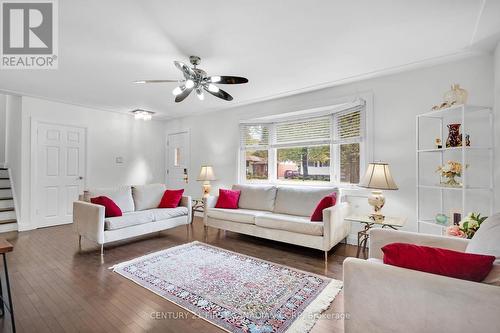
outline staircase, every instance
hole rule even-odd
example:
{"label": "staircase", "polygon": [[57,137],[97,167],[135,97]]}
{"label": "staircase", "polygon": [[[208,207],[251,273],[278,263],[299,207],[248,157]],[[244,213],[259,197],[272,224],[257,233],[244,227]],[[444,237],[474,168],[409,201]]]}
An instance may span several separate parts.
{"label": "staircase", "polygon": [[9,175],[8,169],[4,168],[0,168],[0,232],[8,231],[13,230],[17,230],[17,223],[14,200],[12,192],[11,183]]}

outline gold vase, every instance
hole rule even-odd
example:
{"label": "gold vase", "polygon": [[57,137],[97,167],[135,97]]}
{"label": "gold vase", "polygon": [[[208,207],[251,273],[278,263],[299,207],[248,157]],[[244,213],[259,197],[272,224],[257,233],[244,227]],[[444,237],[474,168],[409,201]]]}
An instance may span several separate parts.
{"label": "gold vase", "polygon": [[458,105],[467,103],[468,93],[465,89],[461,88],[459,84],[453,84],[450,91],[446,92],[444,96],[444,101],[450,105],[456,104]]}

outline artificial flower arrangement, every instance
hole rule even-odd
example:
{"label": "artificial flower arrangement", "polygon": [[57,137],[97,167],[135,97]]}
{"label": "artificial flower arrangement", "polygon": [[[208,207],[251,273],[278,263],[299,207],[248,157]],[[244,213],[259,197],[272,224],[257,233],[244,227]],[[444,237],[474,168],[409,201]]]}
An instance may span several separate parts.
{"label": "artificial flower arrangement", "polygon": [[461,221],[460,221],[459,225],[453,225],[448,227],[446,234],[450,236],[465,238],[471,239],[484,221],[488,218],[487,217],[483,217],[478,213],[470,213]]}
{"label": "artificial flower arrangement", "polygon": [[443,166],[439,166],[436,172],[439,172],[442,178],[445,178],[441,182],[441,184],[448,186],[458,187],[463,185],[454,178],[457,177],[461,177],[462,172],[463,168],[461,163],[453,161],[447,161]]}

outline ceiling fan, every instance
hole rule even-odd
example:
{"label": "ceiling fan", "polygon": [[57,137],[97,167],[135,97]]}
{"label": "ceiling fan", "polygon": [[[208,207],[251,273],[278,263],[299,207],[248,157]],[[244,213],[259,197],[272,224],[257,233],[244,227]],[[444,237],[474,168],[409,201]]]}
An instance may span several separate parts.
{"label": "ceiling fan", "polygon": [[183,73],[184,79],[182,80],[146,80],[136,81],[133,83],[158,83],[177,82],[182,84],[171,91],[175,97],[175,102],[177,103],[181,102],[194,90],[197,96],[200,100],[204,100],[204,91],[227,101],[233,100],[233,98],[230,94],[216,86],[215,83],[220,84],[240,84],[247,83],[248,79],[236,76],[208,76],[205,71],[196,67],[201,63],[201,58],[197,56],[190,56],[189,59],[193,67],[190,67],[179,61],[174,61],[175,66]]}

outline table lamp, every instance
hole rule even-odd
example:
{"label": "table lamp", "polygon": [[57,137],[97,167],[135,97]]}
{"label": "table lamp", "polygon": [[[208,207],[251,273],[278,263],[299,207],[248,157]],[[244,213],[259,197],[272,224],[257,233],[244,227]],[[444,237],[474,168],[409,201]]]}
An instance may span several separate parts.
{"label": "table lamp", "polygon": [[381,210],[385,203],[385,198],[381,190],[397,190],[398,188],[392,177],[388,163],[378,162],[369,163],[366,173],[360,182],[358,186],[366,188],[374,189],[368,199],[368,203],[372,206],[374,210],[371,216],[373,220],[383,220],[384,216],[382,215]]}
{"label": "table lamp", "polygon": [[202,184],[203,192],[203,196],[204,198],[209,197],[211,188],[210,181],[212,181],[216,180],[213,169],[213,167],[208,165],[206,165],[201,167],[201,170],[199,176],[197,180],[199,181],[203,181],[203,186]]}

